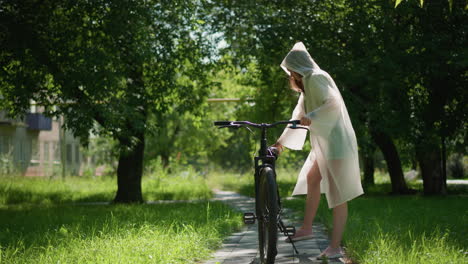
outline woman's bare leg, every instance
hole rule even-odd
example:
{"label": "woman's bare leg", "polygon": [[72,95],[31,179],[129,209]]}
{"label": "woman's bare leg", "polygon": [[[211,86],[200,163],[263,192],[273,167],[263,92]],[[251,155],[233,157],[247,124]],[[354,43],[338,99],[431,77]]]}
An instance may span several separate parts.
{"label": "woman's bare leg", "polygon": [[312,225],[319,205],[320,199],[320,182],[322,178],[318,166],[317,162],[316,160],[313,166],[307,175],[307,182],[308,186],[304,217],[303,225],[302,225],[301,229],[309,231],[312,230]]}
{"label": "woman's bare leg", "polygon": [[348,211],[347,203],[346,202],[344,203],[339,205],[333,208],[333,224],[332,237],[330,245],[331,248],[339,248],[342,238],[345,227],[346,221],[347,221]]}
{"label": "woman's bare leg", "polygon": [[333,208],[333,226],[331,242],[329,246],[317,257],[321,258],[325,255],[328,256],[333,256],[337,254],[343,254],[342,250],[340,246],[347,218],[348,213],[347,206],[346,202]]}
{"label": "woman's bare leg", "polygon": [[[340,246],[347,219],[348,213],[347,201],[334,207],[333,210],[333,227],[331,240],[330,244],[324,252],[322,252],[322,255],[330,256],[343,253]],[[343,160],[330,160],[329,162],[335,173],[340,174],[343,167]],[[332,178],[330,180],[330,184],[335,184]]]}

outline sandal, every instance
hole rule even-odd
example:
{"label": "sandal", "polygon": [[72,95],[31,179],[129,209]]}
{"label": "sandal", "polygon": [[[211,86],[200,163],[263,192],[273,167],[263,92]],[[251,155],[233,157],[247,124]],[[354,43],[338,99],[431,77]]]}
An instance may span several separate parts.
{"label": "sandal", "polygon": [[340,248],[338,253],[331,254],[327,254],[327,250],[330,248],[327,248],[319,255],[315,258],[318,260],[330,259],[341,258],[343,257],[343,250]]}
{"label": "sandal", "polygon": [[305,229],[299,229],[294,236],[289,237],[285,239],[285,242],[288,243],[300,241],[310,239],[314,238],[313,237],[312,232],[311,230],[309,234],[309,232],[304,230]]}

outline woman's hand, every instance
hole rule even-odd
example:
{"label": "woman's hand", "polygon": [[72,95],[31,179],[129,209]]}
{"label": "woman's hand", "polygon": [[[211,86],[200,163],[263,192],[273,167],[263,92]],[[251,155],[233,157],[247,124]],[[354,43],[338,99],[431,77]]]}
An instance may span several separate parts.
{"label": "woman's hand", "polygon": [[282,153],[283,149],[283,147],[281,143],[277,142],[271,146],[274,147],[278,149],[278,155]]}
{"label": "woman's hand", "polygon": [[301,117],[300,121],[300,125],[304,126],[308,126],[306,127],[310,126],[311,122],[312,121],[308,118],[304,116],[302,117]]}

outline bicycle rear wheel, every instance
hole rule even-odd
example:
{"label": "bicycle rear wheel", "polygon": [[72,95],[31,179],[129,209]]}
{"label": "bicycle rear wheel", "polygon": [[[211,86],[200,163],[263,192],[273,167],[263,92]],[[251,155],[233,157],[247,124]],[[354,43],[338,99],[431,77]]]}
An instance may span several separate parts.
{"label": "bicycle rear wheel", "polygon": [[265,167],[260,172],[260,180],[258,201],[259,205],[260,215],[258,223],[259,244],[260,250],[260,259],[261,263],[274,263],[277,252],[278,226],[277,227],[278,205],[278,198],[277,187],[274,170],[269,167]]}

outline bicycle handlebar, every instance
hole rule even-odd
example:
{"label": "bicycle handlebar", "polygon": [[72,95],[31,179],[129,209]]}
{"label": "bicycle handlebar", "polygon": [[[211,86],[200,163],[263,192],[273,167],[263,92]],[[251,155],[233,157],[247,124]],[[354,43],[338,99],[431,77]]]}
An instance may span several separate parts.
{"label": "bicycle handlebar", "polygon": [[228,127],[232,127],[237,128],[243,126],[249,126],[257,128],[269,128],[274,127],[278,125],[285,124],[289,124],[293,125],[288,128],[297,129],[301,128],[306,129],[306,128],[298,126],[296,126],[300,124],[300,120],[288,120],[284,121],[279,121],[271,124],[265,123],[260,123],[262,124],[255,123],[248,121],[215,121],[213,125],[218,126],[221,128]]}

